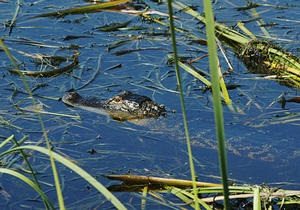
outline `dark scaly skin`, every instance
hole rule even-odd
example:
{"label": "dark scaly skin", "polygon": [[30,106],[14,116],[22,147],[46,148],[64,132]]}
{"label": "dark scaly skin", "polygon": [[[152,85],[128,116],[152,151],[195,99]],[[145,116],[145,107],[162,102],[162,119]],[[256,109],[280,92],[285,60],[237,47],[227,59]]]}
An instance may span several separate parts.
{"label": "dark scaly skin", "polygon": [[[145,121],[153,124],[145,124],[139,119],[156,118],[162,116],[166,117],[166,110],[164,106],[157,103],[145,96],[134,94],[128,91],[125,91],[107,100],[101,100],[94,97],[86,98],[79,95],[78,93],[74,92],[67,93],[62,99],[65,104],[85,109],[87,107],[95,109],[90,111],[100,113],[95,110],[102,110],[102,114],[110,115],[114,120],[123,121],[127,120],[138,125],[149,126],[155,130],[162,130],[170,136],[170,139],[180,139],[184,138],[185,134],[181,132],[182,124],[166,124],[158,122]],[[258,146],[248,146],[244,147],[239,141],[237,142],[229,143],[229,151],[234,154],[241,155],[248,155],[250,158],[264,160],[273,160],[275,157],[272,150],[266,150]],[[191,137],[191,142],[193,146],[197,146],[205,148],[214,148],[214,141],[208,138],[202,136],[202,134],[197,133]],[[298,97],[291,99],[287,99],[288,102],[294,102],[298,101]],[[199,141],[199,137],[203,141]]]}
{"label": "dark scaly skin", "polygon": [[100,109],[98,110],[103,110],[114,119],[121,121],[138,119],[151,118],[157,118],[160,116],[166,117],[166,111],[165,106],[157,103],[150,99],[149,97],[132,93],[128,91],[125,91],[105,101],[94,97],[90,98],[86,98],[81,96],[76,92],[71,92],[62,97],[62,101],[67,104],[72,106],[95,111],[95,110]]}

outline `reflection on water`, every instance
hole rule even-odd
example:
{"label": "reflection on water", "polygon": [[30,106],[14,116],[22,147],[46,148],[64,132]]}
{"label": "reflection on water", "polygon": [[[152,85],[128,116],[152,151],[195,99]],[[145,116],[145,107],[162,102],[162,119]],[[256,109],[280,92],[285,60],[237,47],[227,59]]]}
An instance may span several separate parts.
{"label": "reflection on water", "polygon": [[[189,179],[190,175],[179,101],[173,67],[167,65],[167,52],[171,50],[168,36],[160,25],[147,22],[136,16],[106,12],[69,16],[62,18],[30,18],[34,15],[78,5],[78,1],[57,4],[41,1],[30,3],[25,2],[10,35],[7,26],[15,11],[15,2],[11,1],[6,3],[0,2],[1,36],[4,36],[5,43],[17,60],[22,70],[44,70],[46,64],[37,64],[34,59],[39,55],[55,55],[69,58],[76,48],[79,52],[79,66],[72,73],[53,78],[26,78],[38,102],[43,105],[43,119],[54,151],[64,153],[106,185],[111,182],[100,175],[111,173],[127,173],[182,178]],[[229,92],[238,113],[233,113],[224,107],[226,135],[229,159],[230,177],[244,183],[259,183],[292,182],[295,189],[300,182],[298,166],[299,159],[298,124],[299,104],[288,104],[287,110],[281,110],[281,104],[276,102],[283,93],[293,97],[297,94],[297,90],[280,85],[273,81],[262,79],[256,75],[247,74],[243,64],[226,48],[235,72],[224,78],[230,83],[239,84],[239,87]],[[198,177],[203,181],[218,182],[214,177],[219,175],[211,95],[210,91],[202,92],[203,85],[186,73],[182,72],[189,126]],[[59,100],[67,91],[79,89],[85,95],[95,96],[106,99],[124,90],[145,95],[177,112],[166,118],[148,120],[141,125],[116,121],[108,117],[66,106]],[[45,147],[39,122],[34,112],[22,109],[33,105],[20,78],[7,72],[7,67],[13,67],[1,50],[0,119],[0,138],[4,139],[13,133],[19,140],[25,135],[29,137],[24,144],[35,143]],[[276,22],[274,26],[266,28],[281,46],[297,54],[299,46],[299,23],[298,16],[299,6],[278,9],[273,4],[288,5],[281,1],[275,3],[271,1],[269,6],[258,7],[259,15],[267,23]],[[67,205],[73,208],[77,204],[89,203],[82,208],[98,205],[93,201],[104,199],[66,168],[60,166],[59,171],[62,176]],[[247,28],[260,37],[265,36],[256,21],[247,21],[253,19],[249,11],[237,11],[232,8],[245,6],[245,1],[217,1],[215,8],[216,20],[234,26],[237,20],[244,20]],[[29,188],[11,177],[2,175],[1,180],[3,191],[0,204],[18,209],[21,204],[30,206],[33,192],[28,193]],[[181,55],[194,58],[203,57],[193,66],[202,71],[207,71],[206,47],[190,43],[185,36],[178,34],[178,44]],[[48,162],[43,155],[36,153],[30,159],[44,182],[50,198],[55,200],[55,192],[52,186],[52,178]],[[202,26],[184,14],[178,13],[183,27],[198,36],[204,38]],[[94,29],[110,23],[128,21],[132,22],[124,30],[105,32]],[[150,1],[150,7],[165,13],[167,8],[164,4],[158,5]],[[118,56],[114,53],[124,50],[133,50],[132,52]],[[128,195],[119,195],[125,203],[129,200]],[[24,167],[20,159],[16,159],[15,165]],[[221,58],[221,67],[227,69],[225,61]],[[203,10],[201,4],[197,10]],[[65,39],[71,36],[75,39]],[[104,202],[103,207],[109,205]]]}

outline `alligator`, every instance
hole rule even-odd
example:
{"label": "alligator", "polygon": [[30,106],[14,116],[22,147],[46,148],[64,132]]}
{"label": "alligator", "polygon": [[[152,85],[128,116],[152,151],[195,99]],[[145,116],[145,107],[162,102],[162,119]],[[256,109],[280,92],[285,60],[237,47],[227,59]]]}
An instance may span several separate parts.
{"label": "alligator", "polygon": [[119,121],[134,120],[149,118],[154,118],[156,119],[161,116],[167,117],[165,106],[161,104],[157,103],[146,96],[135,94],[129,91],[124,91],[119,94],[107,100],[103,100],[95,97],[82,97],[79,93],[75,92],[70,92],[62,97],[62,101],[69,106],[78,107],[83,109],[101,114],[108,115],[114,119]]}
{"label": "alligator", "polygon": [[[171,110],[166,110],[165,106],[157,103],[150,99],[149,97],[132,93],[128,91],[125,91],[107,100],[103,100],[95,97],[84,97],[76,92],[70,92],[63,96],[62,100],[65,104],[101,114],[110,116],[114,119],[121,122],[126,121],[141,126],[145,126],[150,129],[146,132],[151,131],[155,133],[158,131],[163,131],[163,133],[168,135],[170,139],[176,139],[181,140],[186,137],[182,131],[183,125],[177,121],[179,120],[174,121],[172,118],[167,121],[152,121],[148,118],[158,119],[160,116],[167,117],[167,113],[174,112]],[[273,149],[268,147],[253,145],[250,146],[242,141],[245,137],[232,137],[227,142],[228,150],[232,153],[238,155],[248,155],[248,157],[255,159],[259,159],[267,161],[273,161],[276,157]],[[198,146],[203,148],[216,149],[215,145],[214,138],[209,138],[210,134],[210,129],[206,130],[191,130],[191,134],[190,138],[192,146]],[[286,102],[292,102],[289,98]],[[195,122],[199,122],[198,118]],[[143,128],[140,132],[144,132]]]}

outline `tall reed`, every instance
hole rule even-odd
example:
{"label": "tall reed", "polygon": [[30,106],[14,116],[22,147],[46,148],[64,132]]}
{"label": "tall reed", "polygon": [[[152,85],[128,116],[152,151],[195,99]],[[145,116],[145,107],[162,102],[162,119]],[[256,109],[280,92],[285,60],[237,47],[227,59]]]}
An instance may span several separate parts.
{"label": "tall reed", "polygon": [[195,199],[195,207],[196,209],[200,209],[199,204],[197,201],[198,195],[197,197],[198,193],[196,182],[196,178],[193,160],[193,158],[190,139],[187,121],[187,118],[185,108],[183,92],[181,78],[178,62],[177,46],[176,43],[175,30],[173,17],[173,13],[172,4],[171,0],[168,0],[168,8],[170,20],[170,29],[171,33],[172,43],[174,58],[175,67],[177,82],[178,87],[180,95],[180,100],[183,117],[183,121],[186,138],[187,147],[189,159],[190,168],[192,181],[193,183],[193,190]]}
{"label": "tall reed", "polygon": [[[228,177],[227,154],[226,156],[225,138],[224,123],[222,107],[221,100],[220,83],[221,75],[220,76],[219,61],[217,55],[217,49],[214,24],[213,11],[211,1],[207,0],[204,0],[204,8],[206,19],[206,30],[208,47],[209,57],[209,63],[211,75],[213,98],[214,111],[216,132],[218,143],[219,157],[220,169],[222,178],[224,199],[224,206],[226,210],[230,208],[229,202]],[[174,22],[173,17],[172,5],[171,0],[168,0],[168,8],[170,19],[170,27],[172,39],[172,43],[174,56],[175,68],[178,87],[180,94],[181,107],[183,114],[184,127],[186,136],[187,147],[189,158],[190,167],[193,184],[193,190],[195,198],[194,200],[197,201],[197,189],[195,176],[195,172],[188,128],[182,86],[178,62],[177,50],[176,43]],[[199,206],[198,202],[195,202],[195,208],[199,210]]]}
{"label": "tall reed", "polygon": [[214,111],[215,123],[217,140],[218,140],[219,161],[223,187],[224,201],[224,205],[225,209],[230,209],[229,201],[228,178],[228,171],[226,149],[225,142],[225,138],[224,123],[222,106],[221,102],[221,98],[220,87],[219,82],[222,76],[219,73],[219,62],[217,54],[217,49],[215,33],[215,24],[214,20],[212,4],[210,0],[204,0],[204,7],[206,22],[206,33],[207,41],[209,56],[209,65],[212,84],[212,88]]}

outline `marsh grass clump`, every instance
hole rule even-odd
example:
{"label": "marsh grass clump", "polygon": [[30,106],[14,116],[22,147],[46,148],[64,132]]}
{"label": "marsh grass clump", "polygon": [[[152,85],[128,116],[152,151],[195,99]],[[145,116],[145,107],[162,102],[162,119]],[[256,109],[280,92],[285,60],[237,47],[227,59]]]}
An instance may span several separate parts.
{"label": "marsh grass clump", "polygon": [[[276,80],[285,85],[298,88],[300,87],[300,60],[299,56],[294,55],[284,50],[276,44],[270,41],[264,40],[258,40],[254,34],[253,34],[240,23],[236,24],[241,28],[244,33],[238,31],[221,23],[215,22],[215,29],[216,37],[225,44],[232,48],[235,54],[239,56],[246,66],[250,72],[264,74],[271,76],[271,78]],[[194,17],[203,23],[207,22],[206,18],[191,8],[179,2],[177,2],[173,5],[177,8]]]}
{"label": "marsh grass clump", "polygon": [[262,40],[252,40],[245,45],[240,52],[239,56],[247,67],[249,71],[255,73],[271,75],[276,75],[275,79],[281,83],[290,86],[300,87],[300,72],[299,68],[300,58],[284,50],[280,47],[274,43],[268,41]]}
{"label": "marsh grass clump", "polygon": [[[223,192],[223,187],[220,183],[196,182],[198,196],[196,198],[192,189],[193,182],[189,180],[159,177],[134,175],[135,174],[118,175],[114,174],[112,175],[105,175],[107,179],[122,181],[118,184],[114,184],[108,187],[112,192],[141,192],[145,188],[152,192],[148,194],[148,199],[153,196],[157,198],[164,194],[170,194],[176,197],[184,203],[184,205],[189,206],[195,210],[195,200],[199,203],[202,209],[212,210],[213,209],[225,209],[225,206]],[[234,184],[229,185],[230,201],[230,208],[226,209],[253,209],[257,210],[265,208],[263,209],[298,209],[296,204],[299,203],[299,191],[295,190],[286,190],[275,187],[271,187],[265,184],[260,185]],[[168,207],[174,207],[176,203],[168,203]]]}

